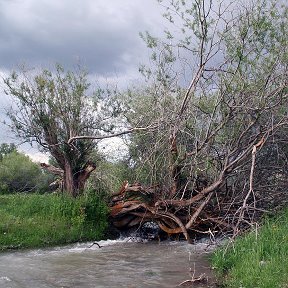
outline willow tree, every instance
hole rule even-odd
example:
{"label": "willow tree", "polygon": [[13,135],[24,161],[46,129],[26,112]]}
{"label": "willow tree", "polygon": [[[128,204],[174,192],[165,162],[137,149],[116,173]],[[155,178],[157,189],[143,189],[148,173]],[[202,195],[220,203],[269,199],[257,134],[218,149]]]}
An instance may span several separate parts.
{"label": "willow tree", "polygon": [[[103,134],[105,120],[109,119],[108,114],[103,112],[101,108],[103,104],[99,105],[100,93],[92,93],[87,78],[87,73],[81,69],[66,72],[60,65],[56,65],[54,71],[44,70],[36,74],[32,71],[25,71],[23,68],[18,74],[14,72],[7,78],[3,80],[6,86],[5,93],[13,97],[14,102],[8,114],[11,121],[10,126],[16,135],[27,142],[37,142],[41,149],[50,153],[56,161],[59,167],[54,167],[44,164],[41,166],[60,176],[63,180],[62,184],[62,188],[70,194],[75,197],[83,191],[86,181],[96,166],[90,159],[91,152],[95,151],[96,142],[90,139],[74,139],[73,137],[80,135],[89,135],[93,138]],[[109,111],[113,114],[116,111]]]}

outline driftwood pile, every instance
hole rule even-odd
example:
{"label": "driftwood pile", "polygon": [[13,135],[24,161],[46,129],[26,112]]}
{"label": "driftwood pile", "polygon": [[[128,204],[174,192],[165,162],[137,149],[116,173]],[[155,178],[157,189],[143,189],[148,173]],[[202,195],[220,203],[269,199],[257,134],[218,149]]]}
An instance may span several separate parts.
{"label": "driftwood pile", "polygon": [[146,222],[156,222],[161,230],[164,231],[167,236],[171,237],[176,236],[179,240],[179,236],[183,235],[190,244],[194,236],[200,233],[209,233],[213,236],[216,231],[232,231],[235,227],[225,221],[219,214],[219,210],[214,207],[215,201],[215,191],[205,194],[198,193],[188,199],[162,200],[162,194],[158,186],[144,187],[139,183],[135,183],[131,185],[125,180],[120,190],[112,195],[110,206],[110,215],[112,223],[116,228],[125,230],[134,227],[139,227]]}

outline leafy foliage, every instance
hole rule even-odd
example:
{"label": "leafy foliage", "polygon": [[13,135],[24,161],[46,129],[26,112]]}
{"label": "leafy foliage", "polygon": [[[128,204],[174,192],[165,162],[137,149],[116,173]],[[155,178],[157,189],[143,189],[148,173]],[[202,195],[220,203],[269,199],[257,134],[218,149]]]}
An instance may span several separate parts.
{"label": "leafy foliage", "polygon": [[[234,1],[229,5],[224,2],[220,4],[213,1],[164,1],[159,1],[166,10],[163,16],[169,23],[163,37],[156,38],[147,32],[140,35],[151,51],[151,67],[141,66],[141,70],[150,86],[144,90],[127,93],[127,105],[130,109],[127,118],[133,127],[134,123],[156,124],[157,128],[152,131],[131,137],[130,154],[132,166],[140,169],[137,178],[142,180],[145,176],[148,183],[160,183],[165,187],[169,186],[173,166],[180,168],[179,177],[186,178],[185,190],[195,191],[195,180],[203,176],[209,184],[215,182],[225,167],[231,166],[225,173],[225,177],[230,178],[228,182],[237,183],[237,194],[246,189],[250,163],[246,162],[252,146],[264,137],[269,150],[269,136],[279,130],[274,140],[279,139],[275,146],[282,147],[280,137],[286,144],[287,110],[287,35],[285,28],[287,24],[287,5],[282,5],[281,1],[253,1],[245,3]],[[177,154],[174,158],[171,154],[171,141],[173,137],[177,143]],[[280,177],[285,177],[287,161],[281,167]],[[243,165],[244,174],[232,173],[238,167]],[[267,170],[273,170],[273,155],[269,155],[270,166]],[[258,178],[257,183],[266,178]]]}
{"label": "leafy foliage", "polygon": [[[0,162],[0,194],[7,193],[21,192],[42,191],[48,191],[48,182],[50,177],[46,173],[42,172],[38,164],[32,162],[29,157],[24,154],[19,152],[13,148],[11,152],[5,155]],[[2,144],[4,148],[7,146]]]}
{"label": "leafy foliage", "polygon": [[84,163],[87,158],[88,153],[94,146],[90,141],[75,143],[78,152],[75,156],[66,144],[69,138],[81,134],[94,134],[95,129],[99,127],[96,113],[97,107],[97,103],[96,98],[89,98],[86,94],[89,87],[87,80],[87,73],[84,71],[78,71],[74,73],[69,71],[65,73],[64,69],[60,65],[56,65],[56,70],[52,72],[44,69],[41,73],[34,75],[25,71],[18,75],[15,71],[12,73],[10,78],[5,79],[5,83],[7,88],[6,93],[14,96],[18,107],[17,111],[12,108],[8,115],[12,121],[12,127],[18,136],[29,141],[36,141],[44,150],[48,150],[63,169],[64,165],[64,154],[69,158],[77,157],[74,160],[76,167]]}

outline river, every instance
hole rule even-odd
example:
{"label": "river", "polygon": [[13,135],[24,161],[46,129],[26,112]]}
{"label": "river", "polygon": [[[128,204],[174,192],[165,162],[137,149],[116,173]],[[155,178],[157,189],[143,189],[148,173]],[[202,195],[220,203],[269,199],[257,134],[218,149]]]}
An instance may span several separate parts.
{"label": "river", "polygon": [[[203,273],[208,279],[208,283],[201,283],[194,287],[213,287],[213,279],[207,258],[207,244],[203,243],[192,245],[185,242],[149,242],[145,243],[133,242],[128,239],[99,241],[101,248],[94,244],[90,249],[91,243],[82,243],[61,247],[25,251],[7,252],[0,254],[0,288],[95,288],[114,288],[123,287],[127,288],[164,287],[175,287],[186,280],[190,280],[193,275],[195,279]],[[177,287],[188,287],[183,285]]]}

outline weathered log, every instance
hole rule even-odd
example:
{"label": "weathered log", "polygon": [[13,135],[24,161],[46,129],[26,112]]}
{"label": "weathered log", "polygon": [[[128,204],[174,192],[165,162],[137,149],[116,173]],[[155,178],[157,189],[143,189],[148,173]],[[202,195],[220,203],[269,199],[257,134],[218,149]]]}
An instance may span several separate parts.
{"label": "weathered log", "polygon": [[144,193],[144,190],[141,185],[137,186],[129,186],[131,187],[128,186],[125,190],[125,192],[131,192],[129,191],[136,192],[142,192],[143,191]]}
{"label": "weathered log", "polygon": [[143,222],[143,219],[142,219],[138,217],[135,218],[127,224],[128,229],[129,228],[139,225]]}
{"label": "weathered log", "polygon": [[113,217],[119,216],[120,215],[125,214],[129,212],[137,209],[141,207],[147,208],[145,206],[145,204],[141,203],[138,201],[130,201],[128,202],[121,202],[115,205],[111,208],[110,215]]}
{"label": "weathered log", "polygon": [[174,228],[170,228],[168,227],[160,221],[157,221],[158,224],[162,231],[163,230],[165,232],[169,235],[174,234],[178,234],[182,232],[182,229],[180,227]]}
{"label": "weathered log", "polygon": [[[226,229],[233,229],[233,225],[226,223],[223,219],[219,218],[219,214],[214,214],[212,207],[209,203],[215,193],[214,191],[222,185],[222,179],[220,179],[204,189],[197,195],[189,199],[176,199],[162,200],[158,199],[157,203],[147,201],[144,196],[147,191],[150,192],[149,189],[137,183],[133,185],[129,185],[125,182],[120,189],[121,193],[116,193],[113,195],[118,195],[112,198],[110,215],[115,226],[119,228],[127,228],[142,224],[146,222],[153,221],[159,225],[160,229],[169,235],[178,234],[183,234],[186,240],[191,244],[191,238],[189,233],[200,230],[204,227],[213,227],[213,223]],[[153,196],[157,195],[161,197],[161,194],[154,194]]]}

